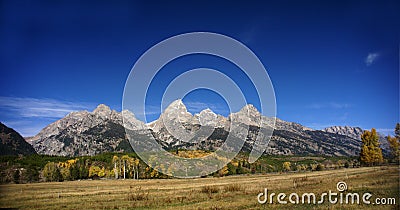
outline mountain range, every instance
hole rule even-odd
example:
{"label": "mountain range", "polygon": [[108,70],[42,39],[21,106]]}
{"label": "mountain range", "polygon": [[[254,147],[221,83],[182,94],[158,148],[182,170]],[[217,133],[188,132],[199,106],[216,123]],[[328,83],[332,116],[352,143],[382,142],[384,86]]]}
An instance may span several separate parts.
{"label": "mountain range", "polygon": [[[33,147],[37,153],[50,155],[71,156],[93,155],[105,152],[133,152],[132,148],[126,136],[124,125],[122,118],[124,116],[125,126],[134,133],[134,139],[140,140],[152,135],[163,148],[168,150],[187,149],[215,150],[222,145],[229,134],[234,138],[244,141],[243,151],[250,152],[258,134],[270,127],[275,127],[265,154],[282,155],[316,155],[339,156],[355,156],[359,154],[361,142],[359,138],[363,129],[344,126],[337,126],[320,130],[315,130],[293,122],[287,122],[277,118],[271,118],[264,116],[251,104],[245,106],[238,112],[232,113],[227,117],[216,114],[211,109],[206,109],[197,114],[191,115],[181,100],[176,100],[167,107],[157,120],[147,124],[135,118],[134,114],[126,110],[118,112],[101,103],[93,112],[85,111],[72,112],[63,118],[47,126],[35,136],[26,139]],[[236,125],[235,129],[230,132],[230,125]]]}

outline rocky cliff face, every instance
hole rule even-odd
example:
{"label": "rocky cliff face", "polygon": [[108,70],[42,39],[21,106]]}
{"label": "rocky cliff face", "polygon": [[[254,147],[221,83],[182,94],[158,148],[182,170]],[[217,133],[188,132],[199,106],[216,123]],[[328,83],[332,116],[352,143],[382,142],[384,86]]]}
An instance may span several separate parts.
{"label": "rocky cliff face", "polygon": [[3,124],[0,121],[0,155],[25,155],[34,154],[36,153],[33,147],[24,140],[24,139],[19,133]]}
{"label": "rocky cliff face", "polygon": [[[29,139],[36,151],[40,154],[70,156],[94,155],[102,152],[117,151],[132,151],[132,150],[125,136],[125,130],[123,126],[122,115],[114,110],[112,110],[107,106],[101,103],[93,112],[83,111],[70,113],[65,117],[47,126],[35,136]],[[127,123],[131,129],[135,129],[139,130],[147,127],[142,122],[136,119],[132,113],[130,113],[131,117]]]}
{"label": "rocky cliff face", "polygon": [[[39,134],[31,138],[33,146],[38,153],[43,154],[68,156],[89,155],[113,151],[133,151],[125,135],[125,131],[122,120],[122,116],[126,117],[125,124],[139,139],[147,138],[146,135],[151,135],[166,149],[193,149],[214,150],[221,146],[229,134],[237,141],[244,141],[243,151],[251,151],[257,136],[265,131],[274,127],[274,131],[266,153],[278,155],[321,155],[344,156],[354,156],[358,155],[361,142],[357,139],[339,132],[316,131],[296,123],[288,122],[278,119],[262,116],[253,105],[247,105],[238,112],[225,117],[216,114],[210,109],[204,110],[197,114],[193,115],[187,111],[186,107],[180,99],[169,105],[157,120],[146,125],[134,117],[133,113],[124,110],[124,115],[115,111],[104,105],[100,105],[92,112],[85,111],[74,112],[44,128]],[[231,129],[232,125],[236,129]]]}
{"label": "rocky cliff face", "polygon": [[333,126],[331,127],[330,127],[323,129],[323,131],[331,133],[334,133],[344,135],[352,138],[361,140],[361,136],[363,132],[363,130],[362,129],[358,127],[342,126]]}

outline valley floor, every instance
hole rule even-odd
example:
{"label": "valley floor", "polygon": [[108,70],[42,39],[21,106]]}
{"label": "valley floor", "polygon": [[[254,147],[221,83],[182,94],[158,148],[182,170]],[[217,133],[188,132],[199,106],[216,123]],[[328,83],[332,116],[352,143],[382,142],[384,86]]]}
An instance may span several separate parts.
{"label": "valley floor", "polygon": [[[124,180],[93,180],[26,184],[12,184],[0,185],[0,208],[41,209],[130,209],[134,208],[149,209],[261,209],[269,208],[280,209],[288,208],[310,209],[399,209],[399,166],[383,166],[381,167],[367,167],[313,172],[231,176],[219,178],[181,179]],[[273,203],[259,204],[256,196],[267,188],[269,193],[283,193],[287,194],[286,201],[291,193],[296,193],[300,196],[304,193],[316,193],[318,202],[322,193],[330,191],[338,192],[336,184],[340,181],[345,182],[348,188],[344,193],[357,193],[361,195],[368,192],[373,195],[369,200],[373,203],[376,198],[395,198],[395,205],[338,204],[330,204],[327,198],[323,204],[278,204],[275,197]]]}

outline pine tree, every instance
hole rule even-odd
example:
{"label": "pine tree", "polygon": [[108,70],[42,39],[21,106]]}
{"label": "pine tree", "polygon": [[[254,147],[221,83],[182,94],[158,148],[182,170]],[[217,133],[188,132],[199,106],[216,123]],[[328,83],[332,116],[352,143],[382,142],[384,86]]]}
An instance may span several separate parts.
{"label": "pine tree", "polygon": [[14,174],[13,172],[13,177],[14,183],[18,184],[20,180],[20,173],[19,169],[15,169]]}
{"label": "pine tree", "polygon": [[53,176],[53,181],[57,181],[60,182],[64,181],[61,173],[59,168],[57,167],[56,166]]}
{"label": "pine tree", "polygon": [[370,166],[373,165],[383,162],[382,150],[379,146],[379,138],[374,128],[372,128],[371,131],[366,131],[361,135],[362,143],[360,155],[360,159],[362,164]]}

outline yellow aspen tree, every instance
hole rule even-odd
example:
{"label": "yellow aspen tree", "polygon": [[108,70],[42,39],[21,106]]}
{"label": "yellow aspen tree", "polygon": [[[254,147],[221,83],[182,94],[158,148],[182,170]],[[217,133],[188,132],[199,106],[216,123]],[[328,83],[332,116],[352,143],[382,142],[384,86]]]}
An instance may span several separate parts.
{"label": "yellow aspen tree", "polygon": [[360,159],[362,164],[367,165],[369,166],[378,164],[382,162],[383,162],[383,157],[381,148],[379,146],[379,137],[376,132],[377,131],[373,128],[372,127],[371,131],[366,131],[361,135],[362,143],[360,155]]}

